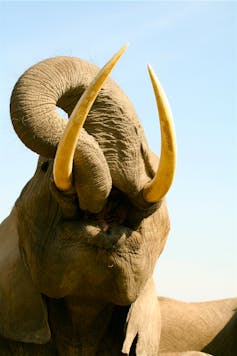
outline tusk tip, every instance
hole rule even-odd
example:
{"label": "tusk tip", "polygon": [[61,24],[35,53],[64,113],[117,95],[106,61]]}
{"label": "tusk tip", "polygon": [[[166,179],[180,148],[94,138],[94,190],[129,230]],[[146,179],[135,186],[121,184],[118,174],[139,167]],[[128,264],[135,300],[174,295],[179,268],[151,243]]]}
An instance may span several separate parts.
{"label": "tusk tip", "polygon": [[117,54],[120,56],[122,56],[122,55],[126,50],[129,46],[129,43],[126,44],[119,50]]}
{"label": "tusk tip", "polygon": [[149,63],[147,66],[147,67],[149,74],[150,77],[152,82],[154,82],[154,80],[157,84],[158,85],[160,86],[160,84],[159,80],[152,67]]}
{"label": "tusk tip", "polygon": [[147,68],[150,75],[154,73],[154,71],[151,65],[149,64],[147,64]]}

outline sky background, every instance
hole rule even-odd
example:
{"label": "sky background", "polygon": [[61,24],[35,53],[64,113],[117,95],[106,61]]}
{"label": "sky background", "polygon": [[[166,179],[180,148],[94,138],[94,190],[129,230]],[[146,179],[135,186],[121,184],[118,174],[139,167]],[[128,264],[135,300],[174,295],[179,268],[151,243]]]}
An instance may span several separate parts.
{"label": "sky background", "polygon": [[237,31],[236,24],[237,2],[101,2],[43,2],[0,2],[0,45],[1,49],[0,70],[0,168],[0,220],[4,219],[9,213],[22,188],[34,172],[37,156],[26,148],[16,136],[10,123],[9,104],[12,89],[19,76],[30,66],[45,58],[61,55],[80,57],[101,66],[125,43],[130,43],[129,48],[112,72],[112,76],[130,98],[135,107],[144,128],[151,148],[159,155],[160,149],[160,135],[155,103],[146,65],[150,63],[161,81],[169,99],[175,122],[178,147],[178,161],[175,181],[167,197],[172,227],[167,244],[155,271],[158,294],[185,300],[205,300],[237,296],[237,117],[236,99],[237,83],[236,41]]}

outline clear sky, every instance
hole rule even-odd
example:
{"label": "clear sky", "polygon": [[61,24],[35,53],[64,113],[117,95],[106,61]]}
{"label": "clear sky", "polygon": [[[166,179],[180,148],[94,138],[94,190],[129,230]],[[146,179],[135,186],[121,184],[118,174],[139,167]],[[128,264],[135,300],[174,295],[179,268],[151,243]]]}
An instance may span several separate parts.
{"label": "clear sky", "polygon": [[0,220],[6,217],[24,185],[33,174],[37,157],[22,145],[10,125],[9,106],[10,94],[16,80],[28,67],[45,58],[61,55],[78,56],[101,66],[124,44],[129,42],[130,46],[111,75],[131,99],[143,124],[151,148],[159,155],[160,149],[159,127],[154,99],[146,68],[147,63],[151,64],[164,86],[172,108],[177,133],[178,151],[178,164],[175,182],[167,197],[172,227],[168,242],[155,271],[158,294],[185,300],[207,300],[237,295],[237,116],[236,99],[237,81],[236,38],[237,34],[236,23],[237,3],[231,2],[100,2],[0,2],[0,45],[1,49],[0,84],[0,163],[1,169],[0,182]]}

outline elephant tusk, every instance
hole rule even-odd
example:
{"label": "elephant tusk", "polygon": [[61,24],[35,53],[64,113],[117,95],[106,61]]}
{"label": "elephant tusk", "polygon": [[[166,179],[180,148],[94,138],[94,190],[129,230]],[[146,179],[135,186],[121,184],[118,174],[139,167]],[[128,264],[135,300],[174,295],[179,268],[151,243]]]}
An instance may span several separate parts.
{"label": "elephant tusk", "polygon": [[150,203],[157,202],[163,198],[170,188],[175,174],[177,152],[176,151],[176,139],[174,126],[171,112],[168,101],[160,83],[150,65],[148,65],[148,69],[154,92],[158,109],[160,122],[161,140],[161,154],[160,159],[159,166],[156,173],[154,177],[151,181],[147,183],[143,189],[143,196],[145,200]]}
{"label": "elephant tusk", "polygon": [[81,129],[94,102],[104,82],[117,62],[128,47],[128,45],[123,46],[111,59],[99,72],[80,98],[71,115],[62,138],[59,143],[56,154],[54,163],[53,172],[54,181],[58,189],[65,191],[71,191],[73,184],[72,172],[73,166],[73,159],[77,143]]}

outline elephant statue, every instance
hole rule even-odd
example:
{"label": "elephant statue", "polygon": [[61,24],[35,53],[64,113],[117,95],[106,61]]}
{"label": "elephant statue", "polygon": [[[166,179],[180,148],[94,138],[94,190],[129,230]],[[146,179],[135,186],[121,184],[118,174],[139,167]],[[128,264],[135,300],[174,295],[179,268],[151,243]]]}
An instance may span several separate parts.
{"label": "elephant statue", "polygon": [[[18,80],[12,92],[10,107],[12,123],[17,135],[27,147],[39,155],[37,167],[34,175],[23,189],[10,214],[0,225],[0,355],[57,355],[106,356],[127,355],[154,356],[168,352],[189,352],[191,345],[178,350],[172,345],[166,346],[165,327],[162,332],[161,318],[165,318],[165,303],[158,300],[152,276],[156,262],[164,247],[170,226],[165,197],[173,181],[176,161],[176,150],[175,135],[170,108],[164,92],[152,68],[148,68],[155,95],[159,113],[161,134],[161,154],[160,159],[150,150],[137,115],[128,98],[108,75],[125,50],[125,46],[100,70],[94,65],[75,57],[57,57],[45,60],[28,69]],[[56,107],[62,108],[69,115],[69,120],[60,117]]]}

